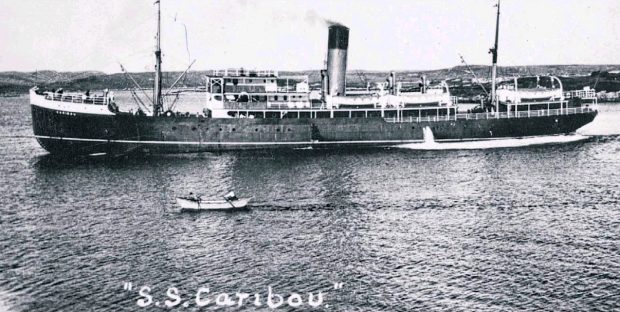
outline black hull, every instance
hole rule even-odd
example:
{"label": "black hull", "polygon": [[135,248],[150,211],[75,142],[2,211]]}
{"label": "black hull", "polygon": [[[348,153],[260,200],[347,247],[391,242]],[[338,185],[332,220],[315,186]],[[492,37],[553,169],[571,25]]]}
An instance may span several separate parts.
{"label": "black hull", "polygon": [[138,116],[128,114],[104,115],[73,113],[69,114],[31,104],[34,134],[41,146],[51,153],[67,155],[85,155],[99,153],[117,155],[135,152],[158,153],[182,153],[250,149],[281,148],[303,148],[307,147],[324,148],[386,146],[424,141],[423,128],[430,127],[437,142],[447,142],[565,134],[571,133],[594,120],[597,111],[573,114],[520,118],[436,121],[428,122],[387,122],[382,118],[346,118],[258,119],[182,117],[160,117]]}

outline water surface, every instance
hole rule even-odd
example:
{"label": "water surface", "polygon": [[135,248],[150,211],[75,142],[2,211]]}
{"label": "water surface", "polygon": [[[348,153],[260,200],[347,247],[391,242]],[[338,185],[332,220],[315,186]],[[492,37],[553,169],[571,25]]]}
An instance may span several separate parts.
{"label": "water surface", "polygon": [[[322,292],[325,296],[321,309],[329,311],[554,310],[619,310],[620,276],[620,105],[602,105],[599,117],[579,132],[589,138],[561,144],[477,150],[413,150],[396,148],[350,151],[295,151],[286,153],[254,152],[163,156],[140,159],[85,159],[69,161],[51,157],[33,140],[27,97],[0,99],[0,310],[19,311],[103,311],[158,310],[153,305],[146,309],[137,307],[137,287],[149,284],[153,298],[163,301],[167,287],[178,286],[185,302],[200,287],[233,294],[237,291],[266,294],[268,285],[281,294]],[[254,196],[252,208],[244,213],[180,213],[173,199],[192,191],[215,197],[232,189],[241,195]],[[124,281],[135,285],[132,291],[123,290]],[[257,310],[250,302],[240,310]],[[343,283],[342,289],[334,290],[333,283]],[[194,302],[184,310],[196,310]]]}

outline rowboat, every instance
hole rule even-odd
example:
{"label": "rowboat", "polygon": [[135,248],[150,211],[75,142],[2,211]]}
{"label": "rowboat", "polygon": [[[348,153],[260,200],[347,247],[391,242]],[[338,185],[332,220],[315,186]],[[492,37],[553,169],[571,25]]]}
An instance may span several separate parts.
{"label": "rowboat", "polygon": [[232,200],[205,200],[186,197],[177,197],[176,200],[177,204],[180,205],[183,211],[193,211],[216,210],[226,210],[245,209],[247,206],[251,198],[240,198]]}

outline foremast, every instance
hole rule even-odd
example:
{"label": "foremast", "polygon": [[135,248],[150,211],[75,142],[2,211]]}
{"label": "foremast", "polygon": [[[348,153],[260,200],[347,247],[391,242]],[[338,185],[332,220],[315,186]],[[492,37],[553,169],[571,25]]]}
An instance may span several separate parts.
{"label": "foremast", "polygon": [[162,89],[161,56],[161,6],[160,1],[162,0],[158,0],[154,3],[157,4],[157,29],[155,55],[155,74],[153,94],[153,116],[158,116],[162,109]]}
{"label": "foremast", "polygon": [[495,111],[499,113],[499,102],[497,98],[496,89],[497,69],[498,47],[499,24],[500,12],[500,0],[498,0],[497,6],[497,10],[496,27],[495,36],[494,47],[489,50],[492,55],[492,75],[491,98],[491,104],[495,107]]}

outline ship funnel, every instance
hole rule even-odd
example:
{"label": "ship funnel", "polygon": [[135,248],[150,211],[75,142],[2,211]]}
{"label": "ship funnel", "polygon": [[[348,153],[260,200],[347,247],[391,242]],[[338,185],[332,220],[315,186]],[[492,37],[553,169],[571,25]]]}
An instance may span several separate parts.
{"label": "ship funnel", "polygon": [[349,31],[349,28],[339,24],[335,24],[330,26],[329,27],[328,49],[327,62],[327,70],[328,94],[333,95],[331,96],[345,95],[346,87],[346,77],[347,55]]}

